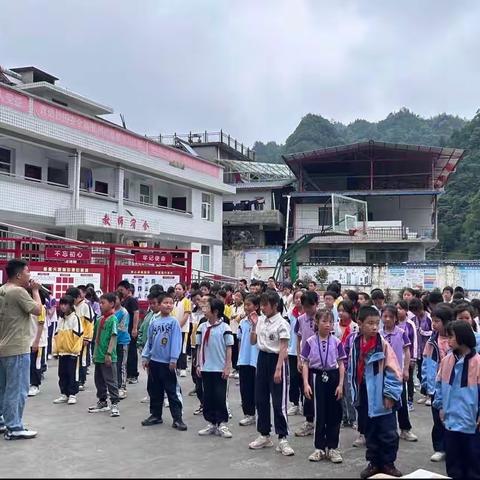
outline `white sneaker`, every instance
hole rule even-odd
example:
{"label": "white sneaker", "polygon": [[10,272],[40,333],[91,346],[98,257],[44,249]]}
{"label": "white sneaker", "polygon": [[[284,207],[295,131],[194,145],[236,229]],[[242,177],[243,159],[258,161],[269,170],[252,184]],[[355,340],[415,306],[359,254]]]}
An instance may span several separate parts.
{"label": "white sneaker", "polygon": [[119,393],[118,395],[120,399],[124,399],[127,398],[127,391],[123,389],[119,389]]}
{"label": "white sneaker", "polygon": [[40,391],[39,387],[37,386],[30,386],[28,394],[28,397],[32,397],[37,395]]}
{"label": "white sneaker", "polygon": [[75,395],[70,395],[67,402],[68,405],[72,405],[77,403],[77,400]]}
{"label": "white sneaker", "polygon": [[294,451],[289,444],[287,439],[283,438],[285,439],[280,440],[278,446],[276,447],[276,451],[282,453],[282,455],[286,456],[290,456],[294,455]]}
{"label": "white sneaker", "polygon": [[431,398],[429,396],[425,402],[425,406],[431,406],[432,404]]}
{"label": "white sneaker", "polygon": [[143,398],[140,402],[141,403],[146,404],[144,403],[149,403],[149,396],[147,396]]}
{"label": "white sneaker", "polygon": [[329,449],[328,452],[328,457],[332,463],[342,463],[343,461],[343,459],[338,449]]}
{"label": "white sneaker", "polygon": [[357,448],[363,447],[366,445],[366,441],[364,435],[360,434],[357,439],[355,439],[353,443],[352,442],[353,447],[359,447]]}
{"label": "white sneaker", "polygon": [[417,399],[417,404],[425,404],[426,400],[426,397],[422,396],[421,397]]}
{"label": "white sneaker", "polygon": [[299,415],[299,412],[300,410],[298,405],[291,405],[288,409],[287,411],[287,415],[290,416]]}
{"label": "white sneaker", "polygon": [[233,376],[234,377],[232,378],[239,379],[239,372],[237,371],[235,371]]}
{"label": "white sneaker", "polygon": [[267,436],[260,435],[253,441],[249,444],[249,448],[252,449],[259,449],[273,447],[273,443],[269,435]]}
{"label": "white sneaker", "polygon": [[327,457],[326,456],[325,451],[324,451],[320,449],[316,449],[308,458],[308,460],[314,462],[318,462],[322,460]]}
{"label": "white sneaker", "polygon": [[52,354],[48,354],[47,356],[47,360],[52,360],[53,358]]}
{"label": "white sneaker", "polygon": [[411,442],[416,442],[418,439],[418,437],[413,433],[409,430],[402,430],[400,434],[400,438],[406,441]]}
{"label": "white sneaker", "polygon": [[111,404],[110,411],[110,416],[113,417],[119,417],[120,415],[119,409],[117,404]]}
{"label": "white sneaker", "polygon": [[229,419],[233,418],[232,417],[232,413],[229,407],[227,407],[228,415]]}
{"label": "white sneaker", "polygon": [[439,462],[444,461],[446,457],[446,453],[444,452],[440,452],[436,451],[438,452],[434,452],[430,459],[433,462]]}
{"label": "white sneaker", "polygon": [[179,376],[183,378],[187,376],[186,370],[180,370],[180,374]]}
{"label": "white sneaker", "polygon": [[246,415],[243,419],[239,421],[239,425],[242,426],[247,426],[252,425],[256,423],[256,419],[255,415],[251,416],[250,415]]}
{"label": "white sneaker", "polygon": [[311,435],[313,435],[314,431],[314,424],[310,422],[304,422],[300,428],[300,429],[295,432],[295,436],[301,437],[305,437]]}
{"label": "white sneaker", "polygon": [[58,404],[67,403],[68,399],[69,398],[65,395],[63,394],[52,402],[55,404]]}
{"label": "white sneaker", "polygon": [[25,429],[22,430],[15,431],[11,431],[7,430],[4,435],[5,440],[31,439],[36,437],[38,432]]}
{"label": "white sneaker", "polygon": [[222,424],[218,427],[217,431],[218,435],[224,438],[232,438],[232,434],[227,425],[226,424]]}
{"label": "white sneaker", "polygon": [[217,427],[214,425],[209,423],[207,426],[199,431],[198,432],[199,435],[202,436],[212,435],[216,434],[217,430]]}

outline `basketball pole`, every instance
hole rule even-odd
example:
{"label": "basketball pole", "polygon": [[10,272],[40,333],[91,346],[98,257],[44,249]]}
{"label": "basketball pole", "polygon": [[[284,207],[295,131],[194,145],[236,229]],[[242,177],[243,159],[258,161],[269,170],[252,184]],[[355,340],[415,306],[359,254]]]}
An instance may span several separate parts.
{"label": "basketball pole", "polygon": [[285,233],[284,250],[286,251],[288,247],[288,231],[289,225],[290,211],[290,207],[291,195],[287,195],[287,201],[286,218]]}

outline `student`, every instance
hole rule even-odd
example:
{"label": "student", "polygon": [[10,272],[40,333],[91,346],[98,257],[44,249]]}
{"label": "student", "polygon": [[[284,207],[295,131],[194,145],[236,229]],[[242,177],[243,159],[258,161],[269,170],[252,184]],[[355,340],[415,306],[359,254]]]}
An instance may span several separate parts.
{"label": "student", "polygon": [[340,427],[342,419],[342,400],[345,370],[344,361],[347,358],[344,349],[340,340],[331,334],[333,323],[333,316],[330,310],[324,309],[316,313],[315,318],[316,334],[308,339],[304,343],[302,350],[304,391],[307,398],[311,399],[313,393],[309,381],[309,375],[313,373],[313,381],[315,392],[315,434],[314,441],[315,451],[309,456],[309,460],[316,462],[326,458],[333,463],[341,463],[343,460],[338,448],[339,443]]}
{"label": "student", "polygon": [[304,313],[303,307],[301,303],[301,299],[304,292],[301,290],[297,290],[293,297],[293,305],[288,314],[288,318],[290,326],[290,336],[288,348],[289,376],[289,400],[292,405],[288,408],[287,413],[289,416],[302,414],[303,391],[302,387],[303,383],[298,366],[298,356],[299,356],[297,336],[295,332],[298,317]]}
{"label": "student", "polygon": [[400,298],[404,301],[409,302],[415,297],[415,293],[413,289],[408,287],[407,287],[402,290]]}
{"label": "student", "polygon": [[393,476],[402,476],[394,464],[397,455],[399,440],[394,406],[400,402],[402,390],[402,374],[392,347],[388,344],[378,332],[380,320],[378,310],[373,307],[362,307],[359,313],[358,321],[361,332],[353,341],[348,370],[348,376],[352,391],[352,399],[358,409],[359,417],[359,424],[363,424],[366,438],[366,458],[369,464],[359,475],[363,480],[381,472]]}
{"label": "student", "polygon": [[273,406],[275,431],[279,439],[277,450],[286,456],[294,455],[294,451],[290,446],[287,439],[288,431],[288,424],[286,407],[287,403],[287,389],[288,367],[287,361],[288,351],[288,342],[290,338],[290,327],[279,311],[281,307],[281,300],[276,292],[267,292],[261,295],[260,301],[262,313],[265,317],[259,317],[257,324],[252,324],[250,339],[252,345],[257,344],[259,350],[255,388],[256,393],[257,429],[260,434],[254,441],[249,444],[250,449],[259,449],[274,446],[270,437],[271,425],[271,413],[270,396]]}
{"label": "student", "polygon": [[453,294],[454,292],[452,287],[448,286],[447,286],[443,288],[442,295],[445,303],[451,303],[453,298]]}
{"label": "student", "polygon": [[261,259],[257,259],[256,262],[251,271],[251,281],[256,280],[262,280],[262,276],[260,270],[261,267],[262,269],[262,265],[263,263]]}
{"label": "student", "polygon": [[241,321],[238,329],[239,351],[238,365],[240,384],[241,405],[245,417],[239,421],[239,426],[246,426],[254,424],[256,420],[255,413],[255,382],[258,353],[258,349],[256,345],[252,345],[250,341],[250,336],[252,325],[257,323],[260,312],[260,297],[251,294],[246,297],[244,304],[244,312],[246,316]]}
{"label": "student", "polygon": [[317,287],[317,285],[315,281],[311,280],[312,281],[309,281],[307,286],[307,290],[311,292],[315,292]]}
{"label": "student", "polygon": [[359,292],[358,297],[358,302],[360,307],[367,304],[367,303],[371,301],[370,296],[368,293],[364,292]]}
{"label": "student", "polygon": [[323,295],[323,302],[326,309],[331,311],[333,316],[333,320],[334,324],[338,322],[338,312],[337,307],[335,304],[337,296],[335,292],[331,290],[327,290]]}
{"label": "student", "polygon": [[469,324],[473,330],[476,341],[476,349],[477,353],[480,352],[480,332],[477,332],[477,325],[474,319],[475,317],[475,312],[473,307],[468,303],[461,303],[454,308],[454,313],[456,320],[461,320]]}
{"label": "student", "polygon": [[202,295],[202,296],[210,294],[211,289],[211,285],[210,282],[206,281],[202,281],[200,284],[200,285],[199,289]]}
{"label": "student", "polygon": [[192,308],[191,305],[191,301],[185,296],[186,290],[186,286],[182,283],[177,283],[175,286],[175,302],[174,315],[177,319],[181,327],[183,341],[181,354],[178,360],[178,366],[180,377],[186,377],[187,360],[186,349],[188,340],[189,326],[189,321]]}
{"label": "student", "polygon": [[408,382],[410,361],[410,341],[406,331],[400,328],[397,324],[398,320],[397,313],[397,308],[393,305],[386,305],[383,311],[382,319],[383,323],[383,327],[380,332],[382,336],[392,348],[396,356],[400,368],[403,368],[403,388],[401,398],[401,407],[397,410],[399,427],[401,431],[400,438],[406,441],[413,442],[417,441],[418,437],[411,431],[412,427],[410,422],[408,410],[406,381]]}
{"label": "student", "polygon": [[196,332],[203,315],[201,305],[202,293],[197,289],[196,291],[191,292],[190,298],[192,305],[192,312],[190,318],[191,331],[190,334],[191,360],[191,375],[194,385],[194,389],[189,394],[189,396],[198,396],[201,405],[201,379],[197,376],[196,351]]}
{"label": "student", "polygon": [[453,321],[446,326],[449,341],[449,345],[452,350],[442,361],[438,373],[433,406],[439,411],[439,415],[445,426],[444,432],[447,475],[453,479],[468,478],[480,478],[480,464],[479,460],[480,442],[478,428],[480,412],[479,407],[480,375],[480,357],[475,350],[476,341],[472,330],[464,321]]}
{"label": "student", "polygon": [[373,307],[377,310],[380,316],[382,315],[383,309],[385,305],[385,297],[384,292],[380,289],[374,289],[371,293],[371,299],[373,303]]}
{"label": "student", "polygon": [[[318,297],[316,293],[312,291],[306,291],[301,298],[301,302],[304,312],[303,314],[299,316],[294,330],[297,337],[297,350],[298,354],[297,361],[297,368],[299,373],[303,375],[303,362],[301,356],[302,351],[306,341],[315,334],[314,325],[315,327],[315,317],[318,307]],[[304,401],[303,412],[305,417],[305,421],[301,427],[295,432],[295,436],[302,437],[313,435],[314,431],[314,398],[309,398],[305,397]],[[311,390],[314,391],[313,377],[313,373],[309,374]]]}
{"label": "student", "polygon": [[429,292],[427,296],[427,310],[430,314],[433,310],[438,304],[443,303],[443,297],[440,291],[438,290],[434,290],[430,292]]}
{"label": "student", "polygon": [[[353,321],[354,307],[353,303],[349,300],[344,300],[338,304],[338,308],[339,322],[334,325],[334,334],[339,340],[344,349],[348,338],[353,333],[358,332],[358,324]],[[343,416],[343,426],[346,427],[355,428],[356,416],[356,412],[351,400],[351,394],[347,378],[345,374],[343,386],[344,390],[342,398]],[[344,368],[347,368],[348,364],[348,359],[345,355],[344,364]]]}
{"label": "student", "polygon": [[[89,407],[89,413],[96,413],[110,410],[110,417],[117,417],[120,415],[118,407],[119,398],[117,380],[117,354],[116,350],[117,336],[117,320],[115,314],[115,309],[116,293],[106,293],[100,297],[100,305],[102,316],[96,321],[94,334],[95,340],[95,345],[93,358],[95,365],[95,373],[94,377],[98,400],[96,405]],[[107,401],[107,390],[110,397],[111,406],[109,407]]]}
{"label": "student", "polygon": [[274,290],[272,291],[277,291],[277,286],[276,282],[275,277],[269,277],[267,280],[267,289]]}
{"label": "student", "polygon": [[[358,299],[359,295],[356,291],[352,290],[346,290],[344,293],[343,299],[351,301],[353,306],[352,318],[355,322],[356,318],[356,315],[358,311],[360,304],[359,306]],[[338,305],[337,308],[338,310]]]}
{"label": "student", "polygon": [[31,344],[30,348],[31,352],[30,365],[30,387],[28,393],[28,397],[36,396],[40,391],[40,387],[42,379],[42,375],[46,360],[46,352],[48,344],[48,329],[46,325],[46,319],[45,296],[40,289],[39,293],[42,303],[42,312],[38,315],[30,315],[31,322],[30,326]]}
{"label": "student", "polygon": [[150,426],[163,423],[162,416],[165,392],[168,398],[170,410],[173,420],[172,428],[184,431],[188,429],[182,418],[182,410],[183,404],[181,390],[177,380],[176,371],[176,364],[181,352],[182,344],[182,333],[177,319],[171,315],[174,307],[173,298],[167,294],[163,293],[152,299],[150,303],[155,304],[153,309],[159,311],[150,324],[147,337],[147,342],[142,353],[142,367],[148,371],[147,389],[150,399],[150,416],[140,423],[144,426]]}
{"label": "student", "polygon": [[245,279],[240,279],[238,285],[238,290],[244,293],[245,295],[249,293],[247,280]]}
{"label": "student", "polygon": [[231,370],[233,337],[229,325],[223,320],[224,303],[215,298],[209,298],[202,307],[203,312],[207,320],[198,327],[196,337],[197,351],[197,373],[202,380],[203,390],[203,415],[208,424],[198,432],[200,436],[216,434],[224,438],[231,438],[232,434],[227,425],[229,416],[227,406],[227,383]]}
{"label": "student", "polygon": [[445,459],[445,446],[444,442],[445,430],[443,423],[440,419],[439,412],[433,405],[435,391],[436,379],[441,362],[448,352],[450,347],[448,342],[447,329],[448,325],[454,320],[454,315],[453,310],[448,302],[436,306],[432,313],[432,324],[433,334],[427,342],[423,353],[422,372],[422,390],[431,397],[432,405],[431,409],[432,411],[433,425],[431,435],[434,452],[430,459],[433,462],[439,462]]}
{"label": "student", "polygon": [[56,299],[52,296],[48,296],[46,300],[45,306],[46,310],[46,326],[48,329],[48,338],[47,357],[48,361],[52,359],[52,349],[53,339],[57,326],[58,319],[57,316],[57,303]]}
{"label": "student", "polygon": [[247,316],[244,309],[244,304],[245,294],[239,291],[236,291],[233,296],[233,300],[234,302],[231,306],[230,328],[231,328],[234,341],[232,349],[232,364],[233,370],[232,374],[233,378],[239,378],[239,374],[238,372],[237,365],[239,354],[239,349],[238,330],[240,322]]}
{"label": "student", "polygon": [[291,283],[289,282],[285,282],[283,283],[282,294],[283,310],[282,315],[284,318],[288,320],[288,314],[293,305],[293,292],[292,294],[293,287]]}
{"label": "student", "polygon": [[53,401],[54,404],[67,403],[71,405],[78,403],[76,397],[78,391],[78,357],[82,349],[83,343],[83,336],[82,323],[75,311],[74,298],[65,294],[59,301],[60,315],[58,321],[57,329],[54,336],[53,349],[53,353],[58,356],[58,366],[59,388],[61,393],[60,397]]}
{"label": "student", "polygon": [[117,330],[118,334],[116,352],[117,350],[117,382],[119,389],[119,398],[123,399],[127,397],[127,371],[128,351],[130,340],[130,334],[128,333],[129,319],[128,311],[121,305],[120,297],[116,294],[115,307],[115,315],[117,322]]}
{"label": "student", "polygon": [[414,394],[414,372],[417,358],[419,354],[417,351],[418,346],[417,335],[417,329],[415,324],[408,316],[408,303],[404,300],[400,300],[395,304],[397,312],[397,324],[401,329],[405,331],[410,342],[409,350],[410,358],[409,373],[407,383],[407,396],[408,410],[413,412],[414,408],[413,402]]}

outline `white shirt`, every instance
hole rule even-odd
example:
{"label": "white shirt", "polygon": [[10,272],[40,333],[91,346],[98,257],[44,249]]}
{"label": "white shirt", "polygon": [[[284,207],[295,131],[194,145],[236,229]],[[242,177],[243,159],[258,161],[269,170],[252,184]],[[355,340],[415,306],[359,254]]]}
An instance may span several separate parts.
{"label": "white shirt", "polygon": [[290,327],[288,322],[283,318],[281,314],[277,313],[271,317],[267,318],[263,316],[259,317],[256,329],[257,339],[257,345],[260,350],[269,353],[279,353],[280,349],[280,340],[290,340]]}
{"label": "white shirt", "polygon": [[251,276],[251,280],[257,279],[255,280],[261,280],[262,278],[260,271],[260,270],[257,264],[256,264],[252,267]]}

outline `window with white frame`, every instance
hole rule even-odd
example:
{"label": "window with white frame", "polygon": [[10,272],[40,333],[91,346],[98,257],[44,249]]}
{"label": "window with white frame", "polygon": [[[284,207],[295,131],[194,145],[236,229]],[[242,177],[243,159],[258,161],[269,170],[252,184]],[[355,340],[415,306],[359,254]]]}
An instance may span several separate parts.
{"label": "window with white frame", "polygon": [[153,204],[152,186],[150,185],[140,184],[140,203],[149,204]]}
{"label": "window with white frame", "polygon": [[125,199],[129,199],[129,184],[130,186],[129,180],[128,178],[124,178],[123,183],[123,198]]}
{"label": "window with white frame", "polygon": [[12,167],[12,154],[11,150],[3,148],[0,147],[0,173],[7,174],[11,173]]}
{"label": "window with white frame", "polygon": [[205,271],[210,272],[211,258],[211,253],[210,246],[206,245],[201,245],[201,270]]}
{"label": "window with white frame", "polygon": [[213,221],[213,198],[211,194],[206,193],[202,193],[201,212],[201,218],[205,220],[212,221]]}

